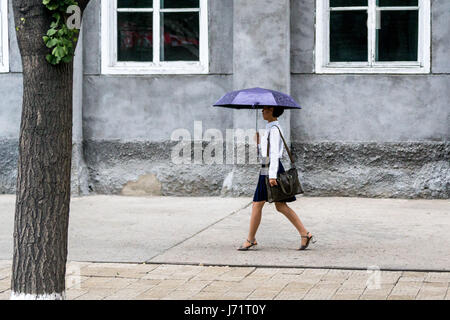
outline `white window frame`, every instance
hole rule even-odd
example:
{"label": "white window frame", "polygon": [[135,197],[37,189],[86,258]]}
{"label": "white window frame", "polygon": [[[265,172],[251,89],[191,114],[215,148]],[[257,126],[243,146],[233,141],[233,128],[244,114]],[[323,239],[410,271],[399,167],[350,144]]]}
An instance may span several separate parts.
{"label": "white window frame", "polygon": [[9,52],[8,29],[8,1],[0,1],[0,73],[5,73],[9,72]]}
{"label": "white window frame", "polygon": [[117,61],[117,0],[102,0],[101,21],[101,46],[102,74],[204,74],[209,73],[208,40],[208,11],[207,4],[208,0],[200,0],[199,16],[200,20],[200,34],[199,61],[159,61],[160,57],[160,38],[159,34],[160,28],[160,12],[183,12],[183,9],[160,9],[160,0],[153,0],[153,8],[147,9],[134,9],[140,12],[153,12],[153,40],[154,38],[153,50],[154,62],[123,62]]}
{"label": "white window frame", "polygon": [[[350,9],[357,10],[369,8],[368,21],[367,23],[369,31],[368,38],[369,43],[368,58],[368,62],[329,62],[329,33],[330,13],[329,0],[316,0],[316,32],[315,73],[378,73],[421,74],[430,73],[431,67],[431,7],[430,0],[419,0],[418,6],[419,10],[418,45],[418,62],[404,61],[406,62],[375,62],[375,40],[374,36],[377,22],[376,5],[376,0],[368,0],[368,7],[354,7]],[[405,10],[406,7],[383,7],[384,9],[395,10]]]}

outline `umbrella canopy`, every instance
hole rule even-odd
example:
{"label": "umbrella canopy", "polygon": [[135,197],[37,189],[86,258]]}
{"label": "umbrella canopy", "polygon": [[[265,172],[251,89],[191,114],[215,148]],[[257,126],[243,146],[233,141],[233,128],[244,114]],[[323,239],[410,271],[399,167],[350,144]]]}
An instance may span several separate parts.
{"label": "umbrella canopy", "polygon": [[266,106],[282,107],[286,109],[301,109],[301,106],[297,104],[293,98],[286,94],[272,90],[260,88],[250,88],[252,89],[247,89],[230,92],[226,94],[213,105],[217,107],[224,107],[238,109],[261,109]]}

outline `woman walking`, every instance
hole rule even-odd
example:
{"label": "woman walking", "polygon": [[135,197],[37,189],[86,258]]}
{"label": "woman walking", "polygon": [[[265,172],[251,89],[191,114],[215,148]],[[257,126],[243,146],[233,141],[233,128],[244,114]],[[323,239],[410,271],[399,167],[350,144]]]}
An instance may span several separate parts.
{"label": "woman walking", "polygon": [[[262,113],[264,120],[269,121],[266,125],[266,131],[262,138],[260,145],[259,132],[256,133],[256,139],[261,156],[267,154],[267,138],[270,131],[270,149],[269,151],[270,165],[263,164],[253,199],[252,212],[248,237],[246,242],[237,249],[240,251],[245,251],[257,245],[255,236],[261,221],[262,209],[268,199],[267,194],[267,188],[265,184],[265,176],[269,175],[269,181],[271,186],[277,185],[277,173],[285,171],[280,159],[283,153],[283,144],[281,140],[280,131],[283,132],[277,118],[283,114],[284,109],[280,107],[274,107],[264,106]],[[295,226],[301,237],[301,242],[299,250],[303,250],[307,248],[311,240],[314,242],[312,234],[306,229],[297,215],[286,203],[296,201],[295,195],[281,202],[275,202],[276,209],[287,217],[291,223]]]}

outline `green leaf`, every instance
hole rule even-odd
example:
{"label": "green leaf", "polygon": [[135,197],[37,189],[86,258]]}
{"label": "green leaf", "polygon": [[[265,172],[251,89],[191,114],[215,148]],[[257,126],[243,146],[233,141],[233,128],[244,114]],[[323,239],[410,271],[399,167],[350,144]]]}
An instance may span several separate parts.
{"label": "green leaf", "polygon": [[56,34],[57,32],[57,30],[55,29],[49,29],[47,33],[47,36],[51,37],[52,36]]}

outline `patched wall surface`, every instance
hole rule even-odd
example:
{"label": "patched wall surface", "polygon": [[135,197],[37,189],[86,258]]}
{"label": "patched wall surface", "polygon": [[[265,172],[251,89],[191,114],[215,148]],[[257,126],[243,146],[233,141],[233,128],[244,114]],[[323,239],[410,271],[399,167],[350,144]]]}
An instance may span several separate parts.
{"label": "patched wall surface", "polygon": [[[201,140],[206,129],[217,129],[225,136],[225,130],[239,127],[255,128],[255,112],[233,111],[210,106],[226,92],[241,87],[265,86],[288,92],[302,105],[303,110],[287,112],[279,119],[291,144],[305,189],[311,195],[424,198],[449,198],[450,90],[449,61],[450,35],[448,31],[450,2],[446,0],[432,0],[432,73],[424,75],[360,74],[319,75],[314,73],[315,49],[315,1],[305,0],[278,1],[276,5],[270,0],[228,0],[208,2],[210,73],[205,75],[130,75],[114,76],[101,74],[100,0],[92,0],[83,19],[82,55],[77,56],[76,90],[80,95],[74,105],[74,138],[72,162],[72,193],[76,195],[99,194],[196,196],[201,195],[252,196],[257,182],[259,169],[258,165],[224,164],[176,164],[171,161],[171,150],[178,143],[170,138],[176,129],[184,129],[195,138],[194,121],[202,121]],[[22,94],[21,63],[14,32],[14,21],[10,15],[10,73],[0,75],[0,193],[15,193]],[[286,157],[282,162],[287,168],[289,163]],[[259,118],[259,128],[266,123]]]}

